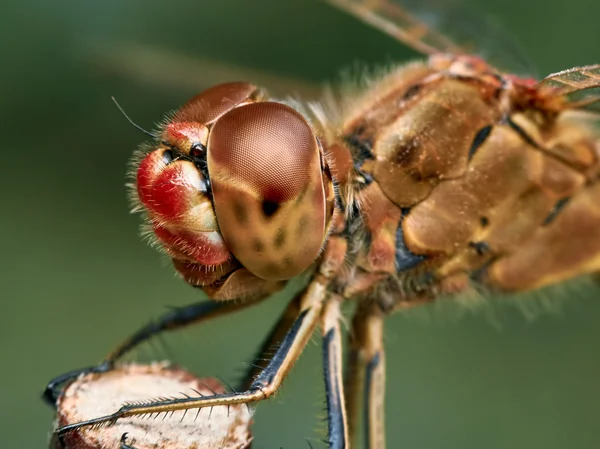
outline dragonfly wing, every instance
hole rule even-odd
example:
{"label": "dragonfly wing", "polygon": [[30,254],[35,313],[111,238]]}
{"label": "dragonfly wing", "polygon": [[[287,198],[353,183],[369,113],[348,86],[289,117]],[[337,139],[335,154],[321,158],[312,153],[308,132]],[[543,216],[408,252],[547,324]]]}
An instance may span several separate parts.
{"label": "dragonfly wing", "polygon": [[578,109],[588,109],[600,111],[600,64],[577,67],[551,74],[538,83],[538,88],[542,91],[549,90],[552,96],[563,97],[567,97],[567,103],[569,108]]}
{"label": "dragonfly wing", "polygon": [[458,1],[446,0],[325,0],[330,4],[357,17],[364,22],[378,29],[417,51],[427,55],[438,53],[465,54],[477,54],[500,69],[508,70],[519,75],[535,76],[535,70],[527,58],[523,56],[519,46],[494,18],[467,7]]}
{"label": "dragonfly wing", "polygon": [[188,55],[167,49],[118,40],[117,42],[102,42],[98,45],[87,45],[82,52],[90,63],[101,70],[155,85],[169,88],[190,89],[200,91],[228,80],[244,80],[268,88],[269,92],[277,96],[296,94],[307,100],[319,99],[323,90],[321,86],[299,79],[266,71],[199,57],[195,55]]}

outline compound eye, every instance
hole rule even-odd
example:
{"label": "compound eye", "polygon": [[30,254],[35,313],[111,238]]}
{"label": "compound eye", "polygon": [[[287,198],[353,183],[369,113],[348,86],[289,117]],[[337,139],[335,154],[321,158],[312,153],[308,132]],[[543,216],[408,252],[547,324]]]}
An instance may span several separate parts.
{"label": "compound eye", "polygon": [[250,272],[264,279],[288,279],[306,270],[318,256],[326,234],[325,194],[321,170],[321,148],[311,128],[303,116],[287,105],[273,102],[259,102],[240,106],[226,113],[216,121],[209,135],[207,161],[212,185],[215,210],[220,231],[230,251]]}
{"label": "compound eye", "polygon": [[231,82],[218,85],[204,91],[194,97],[184,104],[174,115],[165,128],[161,139],[170,146],[177,148],[182,154],[189,155],[194,159],[203,159],[202,151],[207,139],[209,126],[225,113],[245,103],[252,101],[259,96],[259,92],[255,85],[238,82]]}
{"label": "compound eye", "polygon": [[212,123],[225,113],[239,105],[249,101],[253,96],[257,95],[258,91],[257,87],[251,84],[240,82],[231,82],[214,86],[204,91],[192,98],[178,110],[175,115],[176,121],[193,121],[207,125]]}

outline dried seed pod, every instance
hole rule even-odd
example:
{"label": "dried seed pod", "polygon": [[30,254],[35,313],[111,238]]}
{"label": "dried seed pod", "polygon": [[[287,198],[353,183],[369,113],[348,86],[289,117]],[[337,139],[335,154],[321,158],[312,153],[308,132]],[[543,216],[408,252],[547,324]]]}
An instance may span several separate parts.
{"label": "dried seed pod", "polygon": [[[86,429],[64,436],[65,449],[87,449],[120,448],[122,435],[127,434],[125,443],[138,449],[241,449],[250,447],[251,437],[249,429],[251,418],[246,405],[226,407],[215,407],[209,417],[209,409],[197,410],[180,411],[160,417],[134,417],[121,420],[115,425]],[[126,402],[142,401],[161,396],[183,397],[183,393],[190,396],[207,395],[224,392],[222,385],[213,378],[200,379],[181,369],[168,367],[163,362],[149,365],[127,365],[108,373],[92,374],[81,377],[68,386],[58,403],[56,424],[60,426],[113,412]],[[50,445],[51,449],[60,448],[60,443],[54,438]]]}

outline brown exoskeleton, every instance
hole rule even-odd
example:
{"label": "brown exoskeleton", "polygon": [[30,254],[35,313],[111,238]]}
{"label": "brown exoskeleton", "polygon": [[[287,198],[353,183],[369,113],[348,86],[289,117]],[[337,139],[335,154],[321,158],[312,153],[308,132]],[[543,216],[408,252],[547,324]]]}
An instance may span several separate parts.
{"label": "brown exoskeleton", "polygon": [[[417,62],[395,69],[371,83],[360,93],[340,100],[308,105],[273,99],[263,90],[245,82],[221,84],[197,95],[170,117],[155,141],[135,158],[136,186],[134,193],[137,208],[145,212],[149,227],[183,278],[213,299],[172,312],[131,336],[99,366],[69,373],[52,381],[45,396],[54,401],[58,386],[80,372],[104,372],[134,346],[155,334],[249,307],[281,289],[298,274],[311,275],[307,287],[294,298],[264,344],[264,350],[278,342],[277,353],[250,376],[243,391],[211,396],[152,401],[124,406],[113,414],[60,428],[60,435],[91,425],[114,422],[123,417],[260,401],[274,395],[319,323],[322,329],[330,447],[349,448],[364,391],[369,449],[386,447],[383,426],[384,379],[383,318],[392,312],[426,303],[448,294],[465,294],[475,284],[506,292],[531,290],[600,270],[600,134],[577,114],[598,101],[589,89],[600,87],[600,65],[581,67],[554,74],[538,82],[502,72],[421,23],[389,1],[334,0],[335,5],[357,15],[431,57],[427,62]],[[341,301],[356,301],[346,379],[342,382],[342,347],[339,321]]]}

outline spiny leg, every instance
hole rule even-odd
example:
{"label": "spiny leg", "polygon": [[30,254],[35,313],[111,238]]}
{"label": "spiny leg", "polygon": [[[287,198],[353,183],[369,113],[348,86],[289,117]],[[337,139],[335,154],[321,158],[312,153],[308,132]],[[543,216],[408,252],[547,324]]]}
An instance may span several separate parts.
{"label": "spiny leg", "polygon": [[[127,443],[128,435],[128,433],[126,432],[124,433],[123,433],[120,439],[119,449],[136,449],[134,446]],[[134,444],[134,440],[130,443]]]}
{"label": "spiny leg", "polygon": [[360,415],[363,405],[365,383],[366,359],[363,342],[365,331],[363,327],[364,322],[358,320],[358,317],[367,313],[367,308],[360,303],[354,314],[351,332],[348,334],[348,342],[349,350],[344,381],[346,396],[346,405],[350,436],[353,447],[360,447],[358,440],[358,435]]}
{"label": "spiny leg", "polygon": [[265,367],[246,391],[236,393],[218,394],[210,396],[151,401],[146,403],[125,405],[113,414],[65,426],[56,431],[59,436],[75,431],[84,427],[111,424],[122,418],[133,416],[154,414],[184,410],[218,406],[223,406],[260,401],[273,395],[281,385],[285,377],[301,353],[309,339],[319,319],[324,299],[326,295],[326,282],[318,275],[315,280],[301,293],[299,313],[269,364]]}
{"label": "spiny leg", "polygon": [[300,313],[301,302],[302,296],[297,296],[294,300],[290,302],[269,333],[262,343],[259,349],[256,353],[253,359],[253,363],[249,367],[242,378],[239,390],[243,391],[249,389],[262,370],[268,365],[275,351],[281,344],[287,333]]}
{"label": "spiny leg", "polygon": [[340,318],[340,297],[334,296],[327,301],[322,314],[323,348],[323,364],[325,383],[327,410],[328,432],[328,444],[331,449],[347,449],[349,445],[349,438],[342,377],[342,347],[341,334],[339,322]]}
{"label": "spiny leg", "polygon": [[204,301],[179,308],[175,308],[164,314],[155,321],[150,323],[137,331],[113,350],[107,357],[106,360],[115,361],[140,344],[152,337],[165,331],[175,330],[189,325],[207,321],[214,318],[235,312],[256,304],[269,296],[261,296],[251,299],[242,301],[238,300],[221,301],[213,300]]}
{"label": "spiny leg", "polygon": [[[385,354],[383,348],[382,339],[380,339],[380,349],[374,355],[367,366],[366,379],[365,401],[367,404],[366,431],[366,437],[369,449],[385,449],[385,406],[384,402],[385,396]],[[383,333],[380,333],[381,338]]]}
{"label": "spiny leg", "polygon": [[384,408],[385,380],[385,356],[383,346],[383,313],[376,304],[364,303],[357,308],[353,319],[347,375],[345,382],[347,397],[347,409],[349,425],[349,432],[353,446],[358,447],[364,446],[357,441],[358,423],[360,412],[364,410],[365,428],[365,447],[369,449],[385,449]]}
{"label": "spiny leg", "polygon": [[74,370],[63,374],[51,380],[47,385],[42,396],[45,401],[51,405],[55,405],[64,384],[76,378],[82,374],[107,372],[112,369],[116,361],[128,352],[143,342],[164,331],[173,330],[204,321],[242,309],[255,304],[265,298],[261,297],[253,300],[243,301],[204,301],[168,311],[156,320],[141,328],[124,341],[107,356],[103,362],[95,366]]}

